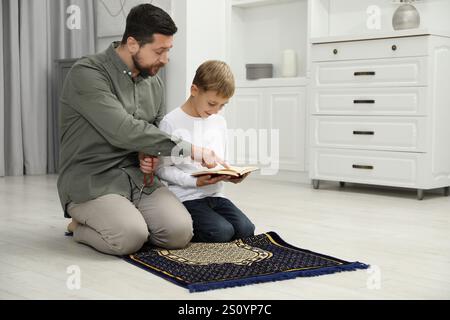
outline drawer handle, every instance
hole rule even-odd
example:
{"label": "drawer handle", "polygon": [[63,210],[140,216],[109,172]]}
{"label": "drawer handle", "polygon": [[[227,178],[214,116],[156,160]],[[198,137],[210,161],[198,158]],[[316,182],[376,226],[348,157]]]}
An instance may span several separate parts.
{"label": "drawer handle", "polygon": [[353,100],[354,104],[374,104],[375,102],[375,100],[354,100],[354,102]]}
{"label": "drawer handle", "polygon": [[363,71],[361,72],[354,72],[354,76],[375,76],[376,74],[376,72],[374,71]]}
{"label": "drawer handle", "polygon": [[358,165],[354,164],[351,166],[355,169],[373,170],[374,168],[373,166],[369,165]]}
{"label": "drawer handle", "polygon": [[353,134],[356,135],[373,135],[376,133],[373,131],[353,131]]}
{"label": "drawer handle", "polygon": [[335,56],[338,52],[338,50],[336,49],[335,50],[334,48],[333,53]]}
{"label": "drawer handle", "polygon": [[392,50],[395,51],[397,50],[397,46],[396,45],[392,45]]}

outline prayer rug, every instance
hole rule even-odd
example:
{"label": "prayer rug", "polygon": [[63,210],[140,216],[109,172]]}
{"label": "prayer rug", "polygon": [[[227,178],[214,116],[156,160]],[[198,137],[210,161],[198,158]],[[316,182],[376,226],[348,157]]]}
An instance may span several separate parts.
{"label": "prayer rug", "polygon": [[168,250],[146,245],[134,254],[123,257],[126,261],[187,289],[191,292],[207,291],[208,290],[290,279],[298,277],[309,277],[368,268],[369,265],[358,262],[348,262],[337,258],[295,247],[287,243],[273,231],[267,233],[233,241],[228,243],[190,243],[187,248],[178,250]]}

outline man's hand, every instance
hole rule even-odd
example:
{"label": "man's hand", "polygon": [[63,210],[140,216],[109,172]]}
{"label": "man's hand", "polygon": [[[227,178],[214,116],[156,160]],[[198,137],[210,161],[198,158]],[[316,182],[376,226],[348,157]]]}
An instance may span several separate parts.
{"label": "man's hand", "polygon": [[226,181],[230,179],[230,176],[222,175],[220,175],[216,177],[211,177],[211,175],[205,175],[203,176],[199,176],[197,179],[197,187],[200,187],[215,184],[221,181]]}
{"label": "man's hand", "polygon": [[209,169],[215,167],[219,164],[228,169],[230,167],[229,166],[226,162],[216,155],[214,151],[212,150],[192,145],[192,150],[191,154],[192,154],[191,158],[195,161],[201,163],[201,165]]}
{"label": "man's hand", "polygon": [[231,182],[235,184],[241,183],[250,173],[247,173],[245,174],[241,177],[232,177],[226,181]]}
{"label": "man's hand", "polygon": [[142,152],[139,153],[140,167],[141,171],[145,174],[150,174],[154,172],[158,166],[159,162],[158,158],[143,154]]}

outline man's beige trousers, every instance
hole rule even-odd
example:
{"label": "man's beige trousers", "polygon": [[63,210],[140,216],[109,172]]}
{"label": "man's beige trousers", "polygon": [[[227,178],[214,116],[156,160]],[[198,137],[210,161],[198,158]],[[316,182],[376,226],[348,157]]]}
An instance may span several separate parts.
{"label": "man's beige trousers", "polygon": [[149,241],[156,246],[169,249],[176,249],[185,247],[193,236],[193,229],[191,216],[176,196],[165,187],[160,187],[149,195],[143,194],[139,200],[139,191],[135,189],[133,202],[122,196],[115,194],[109,194],[84,203],[69,203],[68,212],[80,225],[74,230],[74,237],[75,241],[91,246],[101,252],[113,255],[124,255],[133,253],[139,250],[145,242]]}

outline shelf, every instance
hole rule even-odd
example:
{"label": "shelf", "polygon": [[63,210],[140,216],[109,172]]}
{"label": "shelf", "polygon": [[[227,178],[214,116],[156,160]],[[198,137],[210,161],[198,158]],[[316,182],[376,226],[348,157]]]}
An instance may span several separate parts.
{"label": "shelf", "polygon": [[283,73],[283,50],[293,50],[296,55],[296,76],[300,77],[307,74],[308,48],[307,32],[308,28],[307,22],[308,0],[243,0],[239,1],[234,0],[229,11],[228,36],[228,54],[230,65],[237,79],[246,80],[246,64],[261,63],[269,63],[273,65],[273,78],[281,78]]}
{"label": "shelf", "polygon": [[302,86],[306,86],[308,82],[306,77],[298,77],[294,78],[269,78],[253,80],[236,80],[236,87],[241,88],[249,88],[272,87],[283,87]]}
{"label": "shelf", "polygon": [[437,36],[450,37],[450,31],[446,31],[427,29],[422,28],[416,29],[403,30],[388,32],[381,32],[365,33],[350,35],[346,35],[330,36],[311,38],[310,41],[313,44],[325,43],[350,41],[365,40],[373,39],[392,38],[410,36],[433,35]]}
{"label": "shelf", "polygon": [[301,0],[232,0],[232,6],[234,7],[247,8],[261,6],[277,4],[284,3],[300,1]]}

